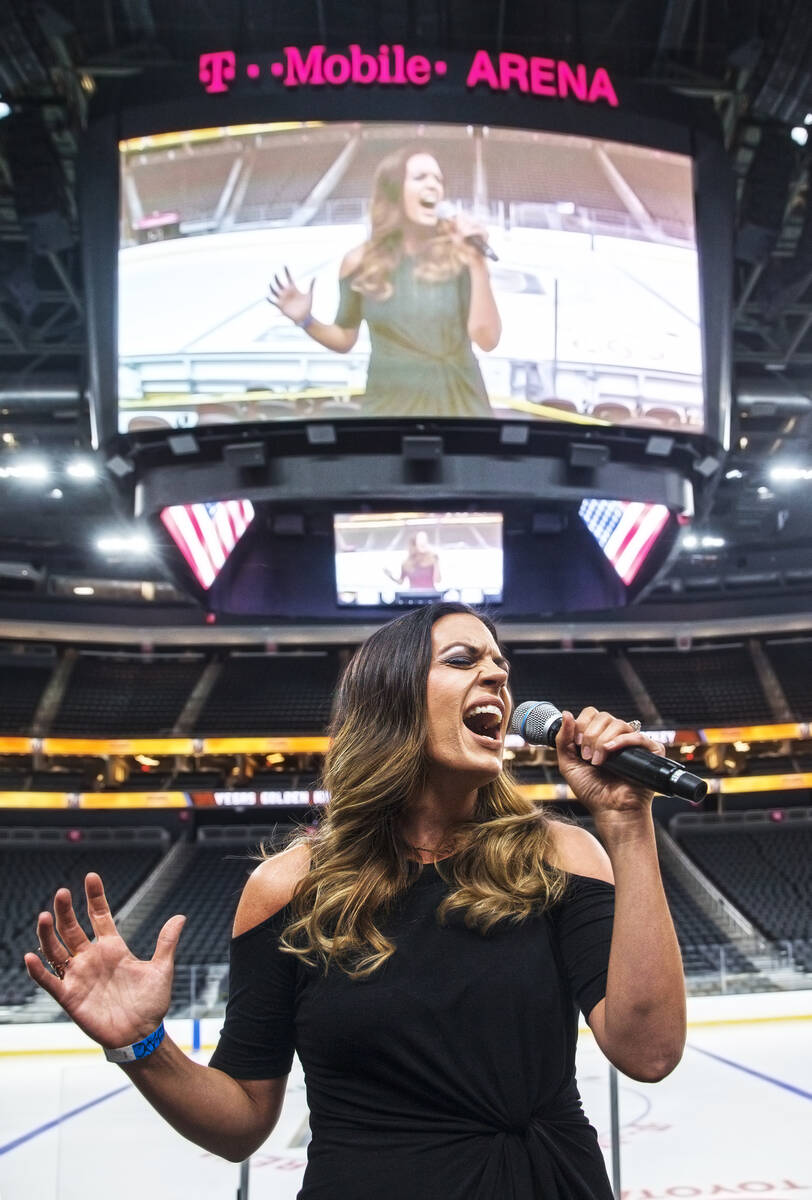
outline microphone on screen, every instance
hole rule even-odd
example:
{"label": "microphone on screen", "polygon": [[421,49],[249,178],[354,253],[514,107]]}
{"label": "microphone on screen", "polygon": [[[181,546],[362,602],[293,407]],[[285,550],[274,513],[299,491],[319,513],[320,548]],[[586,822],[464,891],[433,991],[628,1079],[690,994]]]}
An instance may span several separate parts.
{"label": "microphone on screen", "polygon": [[[641,784],[659,794],[683,799],[693,804],[700,804],[707,792],[707,782],[688,772],[677,762],[661,756],[641,746],[629,746],[609,754],[597,769],[606,771],[628,781]],[[562,713],[550,702],[525,701],[515,709],[511,718],[510,731],[532,744],[554,747],[556,737],[562,725]]]}
{"label": "microphone on screen", "polygon": [[[465,242],[477,250],[479,254],[494,262],[498,262],[499,258],[485,238],[477,234],[472,234],[464,238]],[[457,211],[455,206],[451,201],[439,201],[435,207],[435,213],[438,219],[454,221]]]}

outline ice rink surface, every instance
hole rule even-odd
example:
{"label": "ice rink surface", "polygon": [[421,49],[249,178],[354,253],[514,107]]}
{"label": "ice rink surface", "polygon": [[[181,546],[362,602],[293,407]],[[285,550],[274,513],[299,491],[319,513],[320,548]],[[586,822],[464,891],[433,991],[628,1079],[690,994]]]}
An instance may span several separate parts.
{"label": "ice rink surface", "polygon": [[[622,1193],[626,1200],[762,1196],[812,1198],[812,1070],[812,1021],[799,1019],[691,1027],[683,1062],[672,1076],[658,1085],[643,1085],[620,1077]],[[149,1107],[123,1074],[95,1053],[12,1055],[0,1057],[0,1200],[234,1200],[240,1167],[209,1155],[180,1138]],[[283,1113],[271,1138],[251,1161],[250,1200],[294,1200],[302,1180],[308,1135],[304,1082],[297,1062],[289,1080]],[[608,1068],[590,1035],[580,1036],[578,1074],[585,1108],[610,1162]]]}

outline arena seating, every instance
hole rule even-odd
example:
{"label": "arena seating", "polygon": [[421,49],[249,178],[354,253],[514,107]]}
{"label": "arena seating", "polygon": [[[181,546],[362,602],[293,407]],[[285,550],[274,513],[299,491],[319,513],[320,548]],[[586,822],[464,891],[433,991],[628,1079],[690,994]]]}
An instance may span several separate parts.
{"label": "arena seating", "polygon": [[204,735],[220,735],[321,734],[327,727],[339,667],[337,656],[331,653],[236,655],[229,658],[196,723],[195,732]]}
{"label": "arena seating", "polygon": [[143,211],[147,214],[177,212],[181,221],[212,220],[235,160],[238,156],[239,143],[233,143],[226,139],[224,143],[218,143],[215,151],[202,154],[199,148],[193,156],[178,152],[172,160],[163,155],[149,162],[139,163],[134,177]]}
{"label": "arena seating", "polygon": [[756,974],[756,968],[738,949],[723,932],[699,907],[684,887],[672,874],[666,864],[661,861],[661,871],[667,899],[674,923],[683,958],[684,969],[687,976],[719,973],[722,951],[724,955],[725,972],[731,974]]}
{"label": "arena seating", "polygon": [[253,163],[245,192],[236,215],[237,224],[242,225],[287,216],[302,204],[323,175],[336,159],[343,148],[341,143],[334,139],[326,140],[314,139],[305,146],[301,144],[301,137],[287,143],[274,137],[270,144],[258,146],[254,153]]}
{"label": "arena seating", "polygon": [[80,920],[89,932],[84,903],[84,876],[89,871],[96,871],[102,876],[112,911],[116,912],[158,863],[168,843],[168,837],[163,831],[142,829],[131,831],[86,831],[77,843],[68,842],[66,829],[29,831],[16,829],[0,840],[0,911],[4,912],[0,932],[0,1005],[20,1004],[37,990],[23,966],[23,953],[36,949],[36,914],[51,907],[54,893],[61,886],[69,887]]}
{"label": "arena seating", "polygon": [[[390,138],[378,136],[360,146],[348,169],[331,194],[331,201],[346,199],[360,199],[366,202],[371,197],[375,173],[382,160],[389,154],[402,148],[405,140],[394,132]],[[444,177],[445,195],[452,199],[471,197],[474,177],[474,159],[473,146],[436,139],[426,143],[426,152],[436,155]]]}
{"label": "arena seating", "polygon": [[693,205],[681,182],[684,177],[684,165],[667,152],[657,153],[656,168],[652,169],[652,161],[650,153],[643,155],[637,147],[614,144],[607,151],[609,158],[643,204],[651,217],[684,238],[692,234],[694,222]]}
{"label": "arena seating", "polygon": [[9,735],[30,733],[33,720],[39,701],[52,673],[53,663],[41,664],[22,663],[17,666],[10,660],[10,656],[4,656],[0,672],[0,733]]}
{"label": "arena seating", "polygon": [[764,649],[768,658],[777,674],[781,685],[796,719],[807,720],[812,716],[812,673],[809,668],[812,663],[812,638],[796,638],[783,640],[765,640]]}
{"label": "arena seating", "polygon": [[53,723],[51,733],[66,735],[87,735],[90,729],[95,736],[170,735],[186,700],[200,675],[205,661],[202,655],[141,657],[82,654],[78,658],[71,673],[68,686]]}
{"label": "arena seating", "polygon": [[227,963],[233,920],[239,898],[248,877],[257,864],[260,843],[276,841],[286,826],[275,827],[245,827],[241,829],[211,829],[194,846],[192,855],[157,910],[136,931],[130,939],[131,948],[139,957],[149,957],[153,953],[158,932],[169,917],[182,912],[187,918],[176,955],[176,975],[173,985],[172,1014],[187,1012],[191,998],[199,1001],[206,986],[206,970],[192,972],[194,968]]}
{"label": "arena seating", "polygon": [[[577,197],[581,207],[608,213],[628,214],[595,155],[581,146],[577,154],[573,143],[562,145],[543,135],[542,154],[528,154],[525,139],[519,144],[503,136],[489,139],[485,144],[484,162],[488,174],[490,199],[514,203],[554,204]],[[515,164],[518,145],[524,146],[525,170],[521,173],[516,172]]]}
{"label": "arena seating", "polygon": [[[812,911],[809,900],[812,877],[812,821],[790,820],[774,822],[764,812],[762,819],[722,819],[717,822],[704,821],[693,823],[674,821],[670,828],[689,856],[742,913],[770,939],[812,941]],[[754,814],[736,814],[741,818]]]}
{"label": "arena seating", "polygon": [[742,644],[726,644],[683,651],[673,648],[628,647],[629,659],[652,698],[666,726],[689,727],[700,725],[731,725],[773,721],[773,717],[746,646]]}
{"label": "arena seating", "polygon": [[52,771],[33,771],[27,781],[29,790],[39,792],[81,792],[91,790],[91,782],[86,773],[80,770],[56,770]]}
{"label": "arena seating", "polygon": [[510,652],[511,668],[511,688],[516,701],[527,699],[549,700],[560,709],[568,709],[577,713],[587,703],[625,717],[642,716],[618,671],[617,665],[611,654],[601,649],[582,649],[571,651],[534,650],[513,647]]}

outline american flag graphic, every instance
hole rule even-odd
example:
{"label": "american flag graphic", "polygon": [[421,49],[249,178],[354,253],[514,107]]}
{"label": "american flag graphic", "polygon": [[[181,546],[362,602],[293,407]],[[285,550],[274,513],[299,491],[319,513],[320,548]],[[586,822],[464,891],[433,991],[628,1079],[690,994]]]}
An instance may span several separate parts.
{"label": "american flag graphic", "polygon": [[589,498],[582,501],[579,514],[624,583],[631,584],[668,521],[669,511],[666,506],[639,502],[596,499]]}
{"label": "american flag graphic", "polygon": [[166,507],[161,511],[161,520],[184,556],[199,583],[206,589],[211,587],[228,558],[254,517],[254,509],[249,500],[228,500]]}

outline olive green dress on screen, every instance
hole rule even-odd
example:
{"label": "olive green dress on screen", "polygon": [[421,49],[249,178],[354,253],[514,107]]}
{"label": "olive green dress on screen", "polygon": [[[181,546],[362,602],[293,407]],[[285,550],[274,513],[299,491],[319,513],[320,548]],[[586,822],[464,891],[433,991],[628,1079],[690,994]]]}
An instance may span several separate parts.
{"label": "olive green dress on screen", "polygon": [[386,300],[379,300],[352,290],[354,272],[340,281],[341,297],[335,323],[343,328],[354,329],[367,320],[371,347],[363,415],[384,416],[470,418],[493,416],[485,387],[467,328],[471,288],[468,268],[448,280],[432,283],[415,277],[413,257],[404,256],[392,275],[393,294]]}

